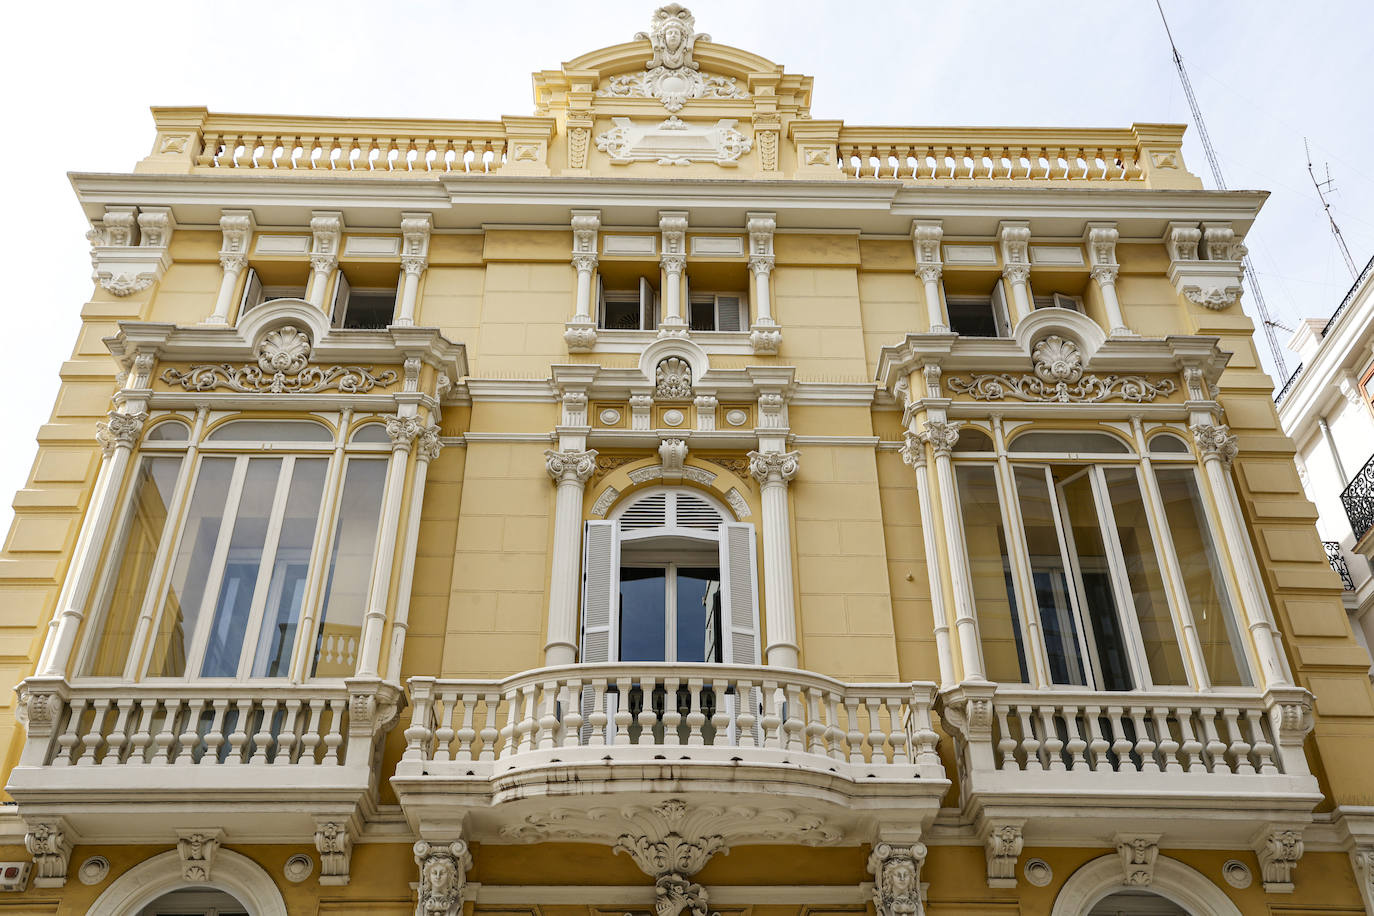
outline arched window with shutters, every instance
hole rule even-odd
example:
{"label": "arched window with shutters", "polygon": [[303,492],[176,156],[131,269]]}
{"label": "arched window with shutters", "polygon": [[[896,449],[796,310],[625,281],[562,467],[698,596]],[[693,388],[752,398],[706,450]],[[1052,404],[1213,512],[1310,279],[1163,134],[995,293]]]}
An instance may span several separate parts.
{"label": "arched window with shutters", "polygon": [[704,493],[685,487],[662,487],[636,494],[618,507],[607,521],[586,522],[583,573],[583,617],[581,659],[584,663],[627,662],[725,663],[747,665],[759,664],[758,612],[754,526],[733,521],[729,511]]}

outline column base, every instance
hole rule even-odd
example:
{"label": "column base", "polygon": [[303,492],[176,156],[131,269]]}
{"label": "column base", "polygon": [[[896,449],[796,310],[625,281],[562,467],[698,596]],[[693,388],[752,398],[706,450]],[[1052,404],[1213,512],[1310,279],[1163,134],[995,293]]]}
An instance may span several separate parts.
{"label": "column base", "polygon": [[750,343],[755,354],[766,355],[776,355],[779,350],[782,338],[782,330],[775,324],[761,324],[755,324],[750,333]]}
{"label": "column base", "polygon": [[657,336],[660,338],[685,338],[689,336],[689,327],[680,318],[675,321],[665,321],[659,327]]}

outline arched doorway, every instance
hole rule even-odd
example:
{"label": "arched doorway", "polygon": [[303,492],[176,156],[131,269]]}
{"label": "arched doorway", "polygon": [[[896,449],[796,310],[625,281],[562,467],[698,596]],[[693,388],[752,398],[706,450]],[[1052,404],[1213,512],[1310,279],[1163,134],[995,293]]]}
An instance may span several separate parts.
{"label": "arched doorway", "polygon": [[190,888],[171,892],[160,897],[140,910],[136,916],[249,916],[246,907],[230,894],[213,888]]}
{"label": "arched doorway", "polygon": [[1087,916],[1195,916],[1174,902],[1149,891],[1125,890],[1111,894],[1094,905]]}

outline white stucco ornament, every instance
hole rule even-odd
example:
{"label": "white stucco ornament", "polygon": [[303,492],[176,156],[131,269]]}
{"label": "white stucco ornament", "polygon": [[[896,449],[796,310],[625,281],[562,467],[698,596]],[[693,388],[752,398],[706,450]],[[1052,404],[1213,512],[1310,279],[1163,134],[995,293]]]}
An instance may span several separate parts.
{"label": "white stucco ornament", "polygon": [[746,99],[749,94],[738,86],[735,78],[701,73],[699,64],[692,58],[696,40],[709,41],[711,36],[694,32],[695,20],[690,11],[678,4],[672,3],[654,10],[649,33],[638,33],[635,39],[651,41],[652,57],[645,65],[645,72],[619,75],[609,79],[597,94],[603,97],[637,97],[658,99],[669,112],[679,112],[688,99],[704,98],[719,99]]}
{"label": "white stucco ornament", "polygon": [[752,148],[753,141],[736,128],[736,119],[719,119],[714,124],[688,123],[674,116],[657,124],[636,123],[625,117],[612,118],[613,127],[596,138],[597,149],[609,155],[612,164],[625,165],[635,162],[648,161],[663,165],[689,165],[695,162],[711,162],[723,167],[736,167],[741,156]]}

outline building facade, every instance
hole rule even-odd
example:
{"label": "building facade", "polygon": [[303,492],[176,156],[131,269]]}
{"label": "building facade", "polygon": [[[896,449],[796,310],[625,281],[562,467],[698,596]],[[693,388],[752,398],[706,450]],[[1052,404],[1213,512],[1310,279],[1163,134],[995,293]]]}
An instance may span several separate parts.
{"label": "building facade", "polygon": [[1176,124],[1101,130],[878,128],[810,117],[812,79],[703,35],[677,4],[655,10],[648,32],[534,75],[535,114],[493,122],[295,118],[156,108],[153,150],[129,174],[72,176],[91,226],[94,292],[4,551],[4,670],[19,689],[1,710],[8,798],[0,820],[0,911],[61,914],[751,914],[1374,914],[1374,703],[1365,651],[1353,636],[1239,302],[1242,244],[1265,195],[1208,191],[1184,166]]}
{"label": "building facade", "polygon": [[1331,316],[1303,321],[1290,345],[1303,361],[1276,397],[1281,425],[1297,446],[1296,462],[1304,490],[1318,510],[1317,527],[1334,570],[1341,578],[1345,605],[1355,637],[1368,650],[1374,642],[1374,578],[1370,571],[1374,554],[1374,416],[1374,263],[1371,259]]}

